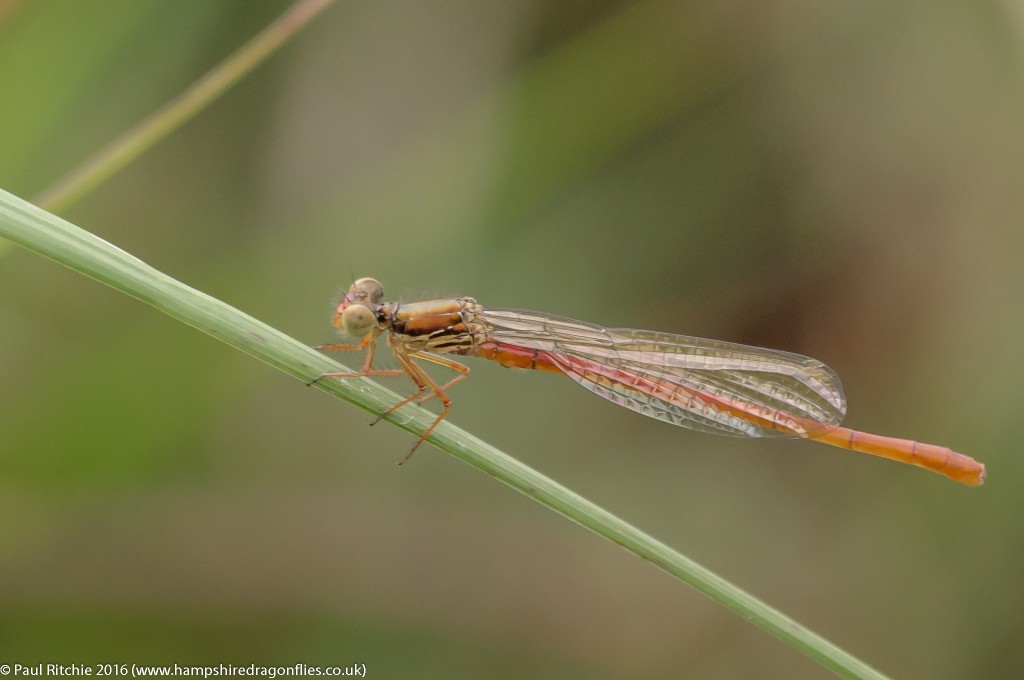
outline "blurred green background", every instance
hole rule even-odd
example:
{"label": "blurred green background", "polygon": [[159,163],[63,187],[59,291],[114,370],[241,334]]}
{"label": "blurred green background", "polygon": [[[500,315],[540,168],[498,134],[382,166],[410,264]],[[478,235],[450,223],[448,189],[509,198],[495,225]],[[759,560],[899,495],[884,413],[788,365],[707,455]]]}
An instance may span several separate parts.
{"label": "blurred green background", "polygon": [[[687,432],[616,407],[553,375],[517,372],[470,359],[473,375],[456,389],[453,421],[643,528],[889,674],[917,678],[1018,678],[1024,671],[1024,466],[1019,443],[1024,322],[1024,12],[1006,2],[718,3],[341,1],[214,105],[70,210],[65,216],[176,277],[313,345],[332,341],[331,304],[355,276],[376,276],[393,300],[470,294],[487,305],[541,310],[613,326],[650,328],[786,349],[821,358],[843,376],[855,428],[951,446],[988,463],[989,482],[973,491],[926,472],[801,441],[740,441]],[[365,664],[372,677],[463,678],[817,678],[824,669],[689,588],[429,446],[398,469],[412,437],[302,384],[124,296],[28,252],[12,249],[0,266],[0,663]],[[197,78],[285,10],[286,1],[0,0],[0,186],[29,199]]]}

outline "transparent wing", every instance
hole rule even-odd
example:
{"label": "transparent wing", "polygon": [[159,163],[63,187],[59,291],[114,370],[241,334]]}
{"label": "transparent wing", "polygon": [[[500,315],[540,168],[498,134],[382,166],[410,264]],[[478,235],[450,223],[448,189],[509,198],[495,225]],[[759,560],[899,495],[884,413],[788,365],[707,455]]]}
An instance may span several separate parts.
{"label": "transparent wing", "polygon": [[699,431],[740,436],[810,436],[840,424],[847,406],[837,374],[819,361],[796,354],[674,334],[628,329],[610,329],[578,321],[531,311],[487,309],[481,315],[493,328],[492,339],[500,343],[541,351],[547,360],[588,390],[615,403],[648,416]]}

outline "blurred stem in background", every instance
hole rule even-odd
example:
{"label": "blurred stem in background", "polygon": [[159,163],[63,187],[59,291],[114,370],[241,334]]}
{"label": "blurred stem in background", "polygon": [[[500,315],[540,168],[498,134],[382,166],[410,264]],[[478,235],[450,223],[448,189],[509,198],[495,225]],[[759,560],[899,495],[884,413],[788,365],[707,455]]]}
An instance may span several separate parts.
{"label": "blurred stem in background", "polygon": [[33,199],[35,204],[51,212],[60,213],[181,126],[273,54],[321,12],[332,4],[333,0],[300,0],[245,45],[207,73],[181,94],[125,132],[54,184]]}

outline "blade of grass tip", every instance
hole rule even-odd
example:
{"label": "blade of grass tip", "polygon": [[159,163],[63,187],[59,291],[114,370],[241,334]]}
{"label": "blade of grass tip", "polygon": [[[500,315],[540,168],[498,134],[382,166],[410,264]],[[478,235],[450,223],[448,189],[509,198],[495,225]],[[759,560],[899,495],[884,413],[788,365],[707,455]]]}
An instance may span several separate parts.
{"label": "blade of grass tip", "polygon": [[175,98],[129,129],[34,199],[34,203],[52,212],[61,212],[99,185],[194,116],[276,51],[323,10],[332,4],[333,0],[299,0],[266,28]]}
{"label": "blade of grass tip", "polygon": [[[306,382],[324,372],[349,370],[338,363],[232,307],[167,276],[120,249],[58,217],[0,189],[0,235],[153,306],[167,314]],[[610,540],[692,586],[841,676],[852,678],[885,678],[878,671],[776,610],[607,511],[461,429],[443,421],[428,441],[577,523]],[[401,397],[367,379],[339,381],[326,380],[316,383],[319,388],[378,415]],[[388,415],[386,419],[411,433],[420,434],[433,422],[434,414],[412,405]]]}

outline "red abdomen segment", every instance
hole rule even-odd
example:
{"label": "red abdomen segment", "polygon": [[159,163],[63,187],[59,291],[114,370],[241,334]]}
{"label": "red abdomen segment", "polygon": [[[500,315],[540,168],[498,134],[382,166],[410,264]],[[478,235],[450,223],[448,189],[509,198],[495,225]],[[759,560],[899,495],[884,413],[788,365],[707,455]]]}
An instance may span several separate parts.
{"label": "red abdomen segment", "polygon": [[504,366],[509,367],[549,371],[559,373],[564,373],[552,360],[549,352],[509,344],[492,340],[488,340],[478,345],[466,354],[494,361]]}
{"label": "red abdomen segment", "polygon": [[835,427],[822,433],[809,436],[810,439],[847,449],[917,466],[943,475],[953,480],[972,486],[980,486],[985,480],[985,466],[972,458],[944,447],[862,432],[843,427]]}
{"label": "red abdomen segment", "polygon": [[[839,426],[825,426],[793,417],[782,420],[801,427],[802,433],[766,418],[766,414],[739,403],[690,390],[677,390],[675,394],[689,393],[714,404],[720,409],[759,426],[793,434],[834,446],[917,466],[932,471],[969,486],[980,486],[985,480],[985,466],[970,457],[940,446],[862,432]],[[472,348],[467,354],[495,361],[504,366],[564,373],[563,365],[569,361],[557,362],[549,352],[510,344],[489,339]],[[634,388],[641,390],[646,383],[653,389],[656,381],[632,380]],[[666,396],[674,393],[669,390],[664,392]]]}

